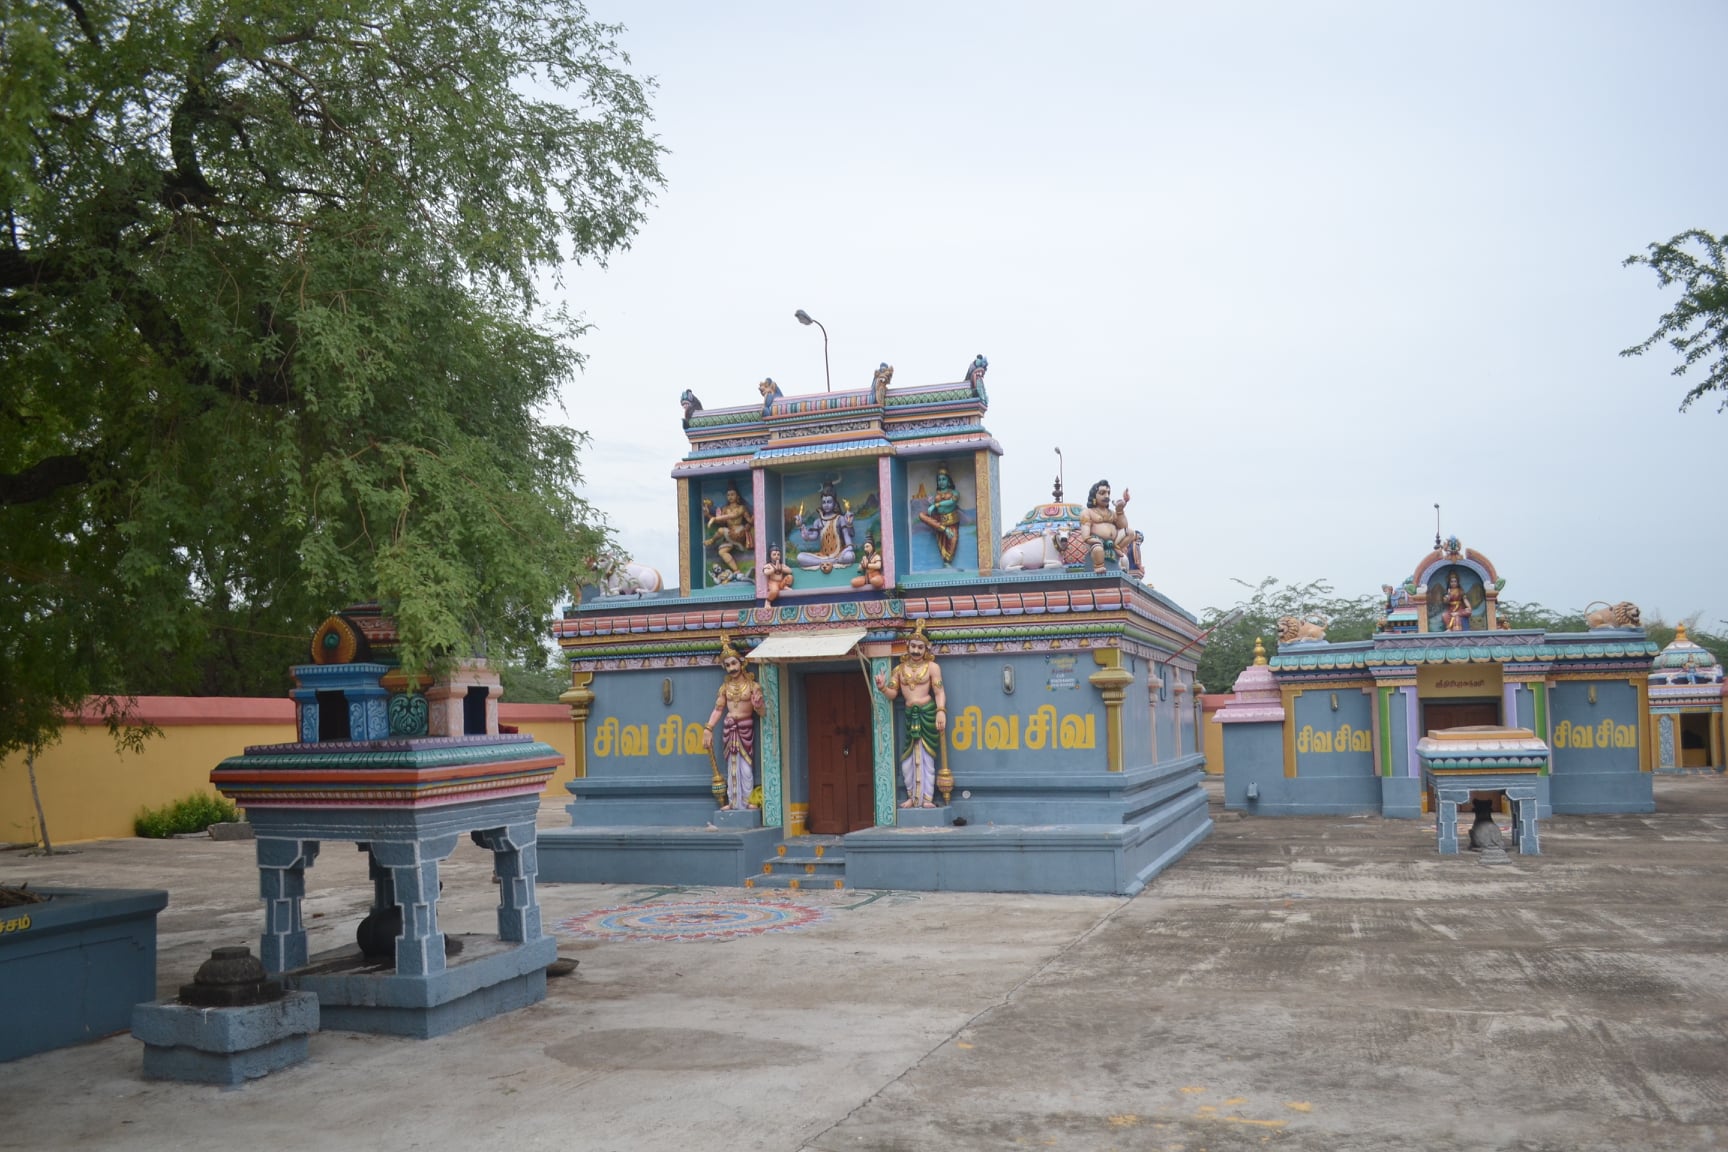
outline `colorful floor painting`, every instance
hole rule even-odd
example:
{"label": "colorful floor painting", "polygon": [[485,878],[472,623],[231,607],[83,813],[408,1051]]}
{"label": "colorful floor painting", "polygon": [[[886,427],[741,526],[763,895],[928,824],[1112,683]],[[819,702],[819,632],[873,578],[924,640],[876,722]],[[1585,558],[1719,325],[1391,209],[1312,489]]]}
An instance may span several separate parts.
{"label": "colorful floor painting", "polygon": [[828,913],[821,908],[774,900],[688,900],[674,902],[637,904],[608,907],[568,918],[557,923],[555,930],[564,935],[590,939],[675,942],[712,941],[798,929],[828,920]]}

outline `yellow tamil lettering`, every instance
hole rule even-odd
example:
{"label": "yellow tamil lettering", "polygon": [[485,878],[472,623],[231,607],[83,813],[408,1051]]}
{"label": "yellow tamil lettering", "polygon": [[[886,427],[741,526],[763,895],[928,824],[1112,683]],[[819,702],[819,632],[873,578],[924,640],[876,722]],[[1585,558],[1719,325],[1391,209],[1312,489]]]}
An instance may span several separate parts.
{"label": "yellow tamil lettering", "polygon": [[1297,737],[1296,747],[1297,753],[1307,753],[1314,750],[1314,731],[1312,725],[1304,725],[1300,730]]}
{"label": "yellow tamil lettering", "polygon": [[952,747],[957,751],[964,751],[973,747],[974,743],[981,743],[982,716],[979,706],[969,706],[962,711],[950,734]]}
{"label": "yellow tamil lettering", "polygon": [[1614,748],[1615,721],[1611,718],[1606,718],[1598,724],[1596,747],[1601,748]]}
{"label": "yellow tamil lettering", "polygon": [[610,756],[618,741],[619,731],[619,723],[616,717],[609,717],[597,727],[593,745],[593,752],[596,757],[604,758]]}
{"label": "yellow tamil lettering", "polygon": [[682,718],[677,714],[672,714],[661,724],[656,735],[655,750],[659,756],[669,756],[675,754],[679,749],[682,733]]}
{"label": "yellow tamil lettering", "polygon": [[1350,750],[1354,752],[1372,752],[1371,733],[1367,730],[1356,730],[1352,737]]}
{"label": "yellow tamil lettering", "polygon": [[619,751],[621,756],[647,756],[649,747],[649,732],[647,723],[623,726],[619,742]]}
{"label": "yellow tamil lettering", "polygon": [[684,726],[682,751],[688,755],[704,755],[702,740],[704,728],[701,723],[693,721]]}
{"label": "yellow tamil lettering", "polygon": [[1017,750],[1019,746],[1019,716],[995,716],[988,719],[985,724],[984,737],[984,748],[991,750]]}
{"label": "yellow tamil lettering", "polygon": [[1616,725],[1614,735],[1614,748],[1633,748],[1637,746],[1637,730],[1636,725]]}
{"label": "yellow tamil lettering", "polygon": [[1350,749],[1352,736],[1354,732],[1354,727],[1347,723],[1343,723],[1333,736],[1333,750],[1337,752],[1348,752]]}
{"label": "yellow tamil lettering", "polygon": [[1036,712],[1028,719],[1025,736],[1026,747],[1030,749],[1042,749],[1047,746],[1056,747],[1057,710],[1053,704],[1045,704],[1038,708]]}
{"label": "yellow tamil lettering", "polygon": [[1061,746],[1065,749],[1093,749],[1095,745],[1095,718],[1092,713],[1083,714],[1067,714],[1062,719],[1060,731]]}
{"label": "yellow tamil lettering", "polygon": [[1556,748],[1569,748],[1572,729],[1571,721],[1567,720],[1561,722],[1555,727],[1553,735],[1553,743]]}
{"label": "yellow tamil lettering", "polygon": [[1590,749],[1595,747],[1594,736],[1594,729],[1586,725],[1576,725],[1572,731],[1572,746],[1576,749]]}

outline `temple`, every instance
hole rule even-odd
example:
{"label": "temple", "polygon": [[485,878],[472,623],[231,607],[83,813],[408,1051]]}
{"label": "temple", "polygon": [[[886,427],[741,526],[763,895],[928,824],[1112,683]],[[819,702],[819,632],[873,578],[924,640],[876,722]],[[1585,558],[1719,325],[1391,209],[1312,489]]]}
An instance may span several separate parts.
{"label": "temple", "polygon": [[[1503,806],[1513,820],[1515,846],[1526,852],[1538,851],[1537,820],[1553,813],[1653,812],[1650,677],[1655,647],[1644,634],[1635,604],[1593,605],[1587,632],[1559,633],[1510,628],[1497,609],[1504,580],[1486,556],[1452,538],[1440,541],[1399,584],[1385,586],[1385,612],[1372,639],[1329,643],[1322,621],[1282,620],[1276,656],[1259,659],[1238,678],[1234,699],[1216,715],[1223,730],[1225,806],[1259,814],[1381,813],[1391,818],[1436,813],[1440,851],[1457,851],[1456,808],[1475,797]],[[1677,693],[1669,737],[1709,730],[1708,718],[1688,719]]]}
{"label": "temple", "polygon": [[710,410],[689,390],[681,398],[690,451],[673,467],[670,499],[679,524],[678,588],[662,592],[659,573],[614,557],[598,586],[565,612],[555,634],[570,662],[578,763],[569,826],[540,836],[541,877],[551,880],[766,886],[1133,893],[1209,832],[1193,675],[1200,637],[1196,619],[1146,583],[1129,487],[1092,484],[1083,505],[1056,496],[1003,531],[998,479],[1002,448],[987,430],[986,358],[976,357],[957,382],[897,388],[885,363],[865,388],[788,397],[771,378],[757,386],[758,402]]}

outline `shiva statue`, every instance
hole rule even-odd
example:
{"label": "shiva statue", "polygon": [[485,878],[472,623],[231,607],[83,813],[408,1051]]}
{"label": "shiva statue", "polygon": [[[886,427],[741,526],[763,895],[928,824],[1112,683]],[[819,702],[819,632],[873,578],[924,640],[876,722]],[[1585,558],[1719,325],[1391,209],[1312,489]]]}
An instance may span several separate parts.
{"label": "shiva statue", "polygon": [[1080,537],[1095,574],[1103,574],[1107,560],[1118,561],[1120,550],[1125,550],[1131,539],[1125,507],[1131,497],[1128,488],[1112,507],[1110,483],[1101,479],[1091,487],[1080,517]]}
{"label": "shiva statue", "polygon": [[839,497],[832,481],[824,481],[819,498],[817,510],[811,522],[800,525],[799,534],[804,541],[815,544],[814,550],[800,551],[797,555],[798,564],[805,569],[818,569],[827,574],[835,568],[852,564],[855,560],[853,517],[849,509]]}
{"label": "shiva statue", "polygon": [[941,748],[946,725],[945,691],[940,668],[930,655],[930,645],[924,629],[924,621],[920,618],[913,633],[908,636],[906,653],[890,675],[877,675],[875,685],[891,701],[905,695],[906,750],[901,762],[902,776],[907,795],[900,808],[935,808],[934,794],[937,775],[935,755]]}
{"label": "shiva statue", "polygon": [[958,544],[960,517],[959,497],[945,462],[937,467],[936,490],[926,510],[917,517],[934,531],[943,564],[948,565],[953,562]]}
{"label": "shiva statue", "polygon": [[726,763],[725,779],[727,800],[722,810],[735,811],[758,807],[750,799],[754,784],[752,764],[756,719],[765,710],[764,698],[759,685],[745,668],[743,660],[733,647],[728,636],[722,632],[720,662],[726,675],[718,692],[714,709],[707,721],[702,739],[704,751],[712,752],[716,725],[723,721],[722,742]]}

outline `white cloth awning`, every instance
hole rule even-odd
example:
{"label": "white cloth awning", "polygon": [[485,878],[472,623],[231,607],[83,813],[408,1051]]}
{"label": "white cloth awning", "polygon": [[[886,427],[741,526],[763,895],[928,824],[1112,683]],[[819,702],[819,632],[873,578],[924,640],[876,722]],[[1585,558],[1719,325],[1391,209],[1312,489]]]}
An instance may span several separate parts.
{"label": "white cloth awning", "polygon": [[784,661],[837,658],[848,654],[866,634],[865,628],[844,629],[771,635],[749,653],[748,659],[758,661]]}

